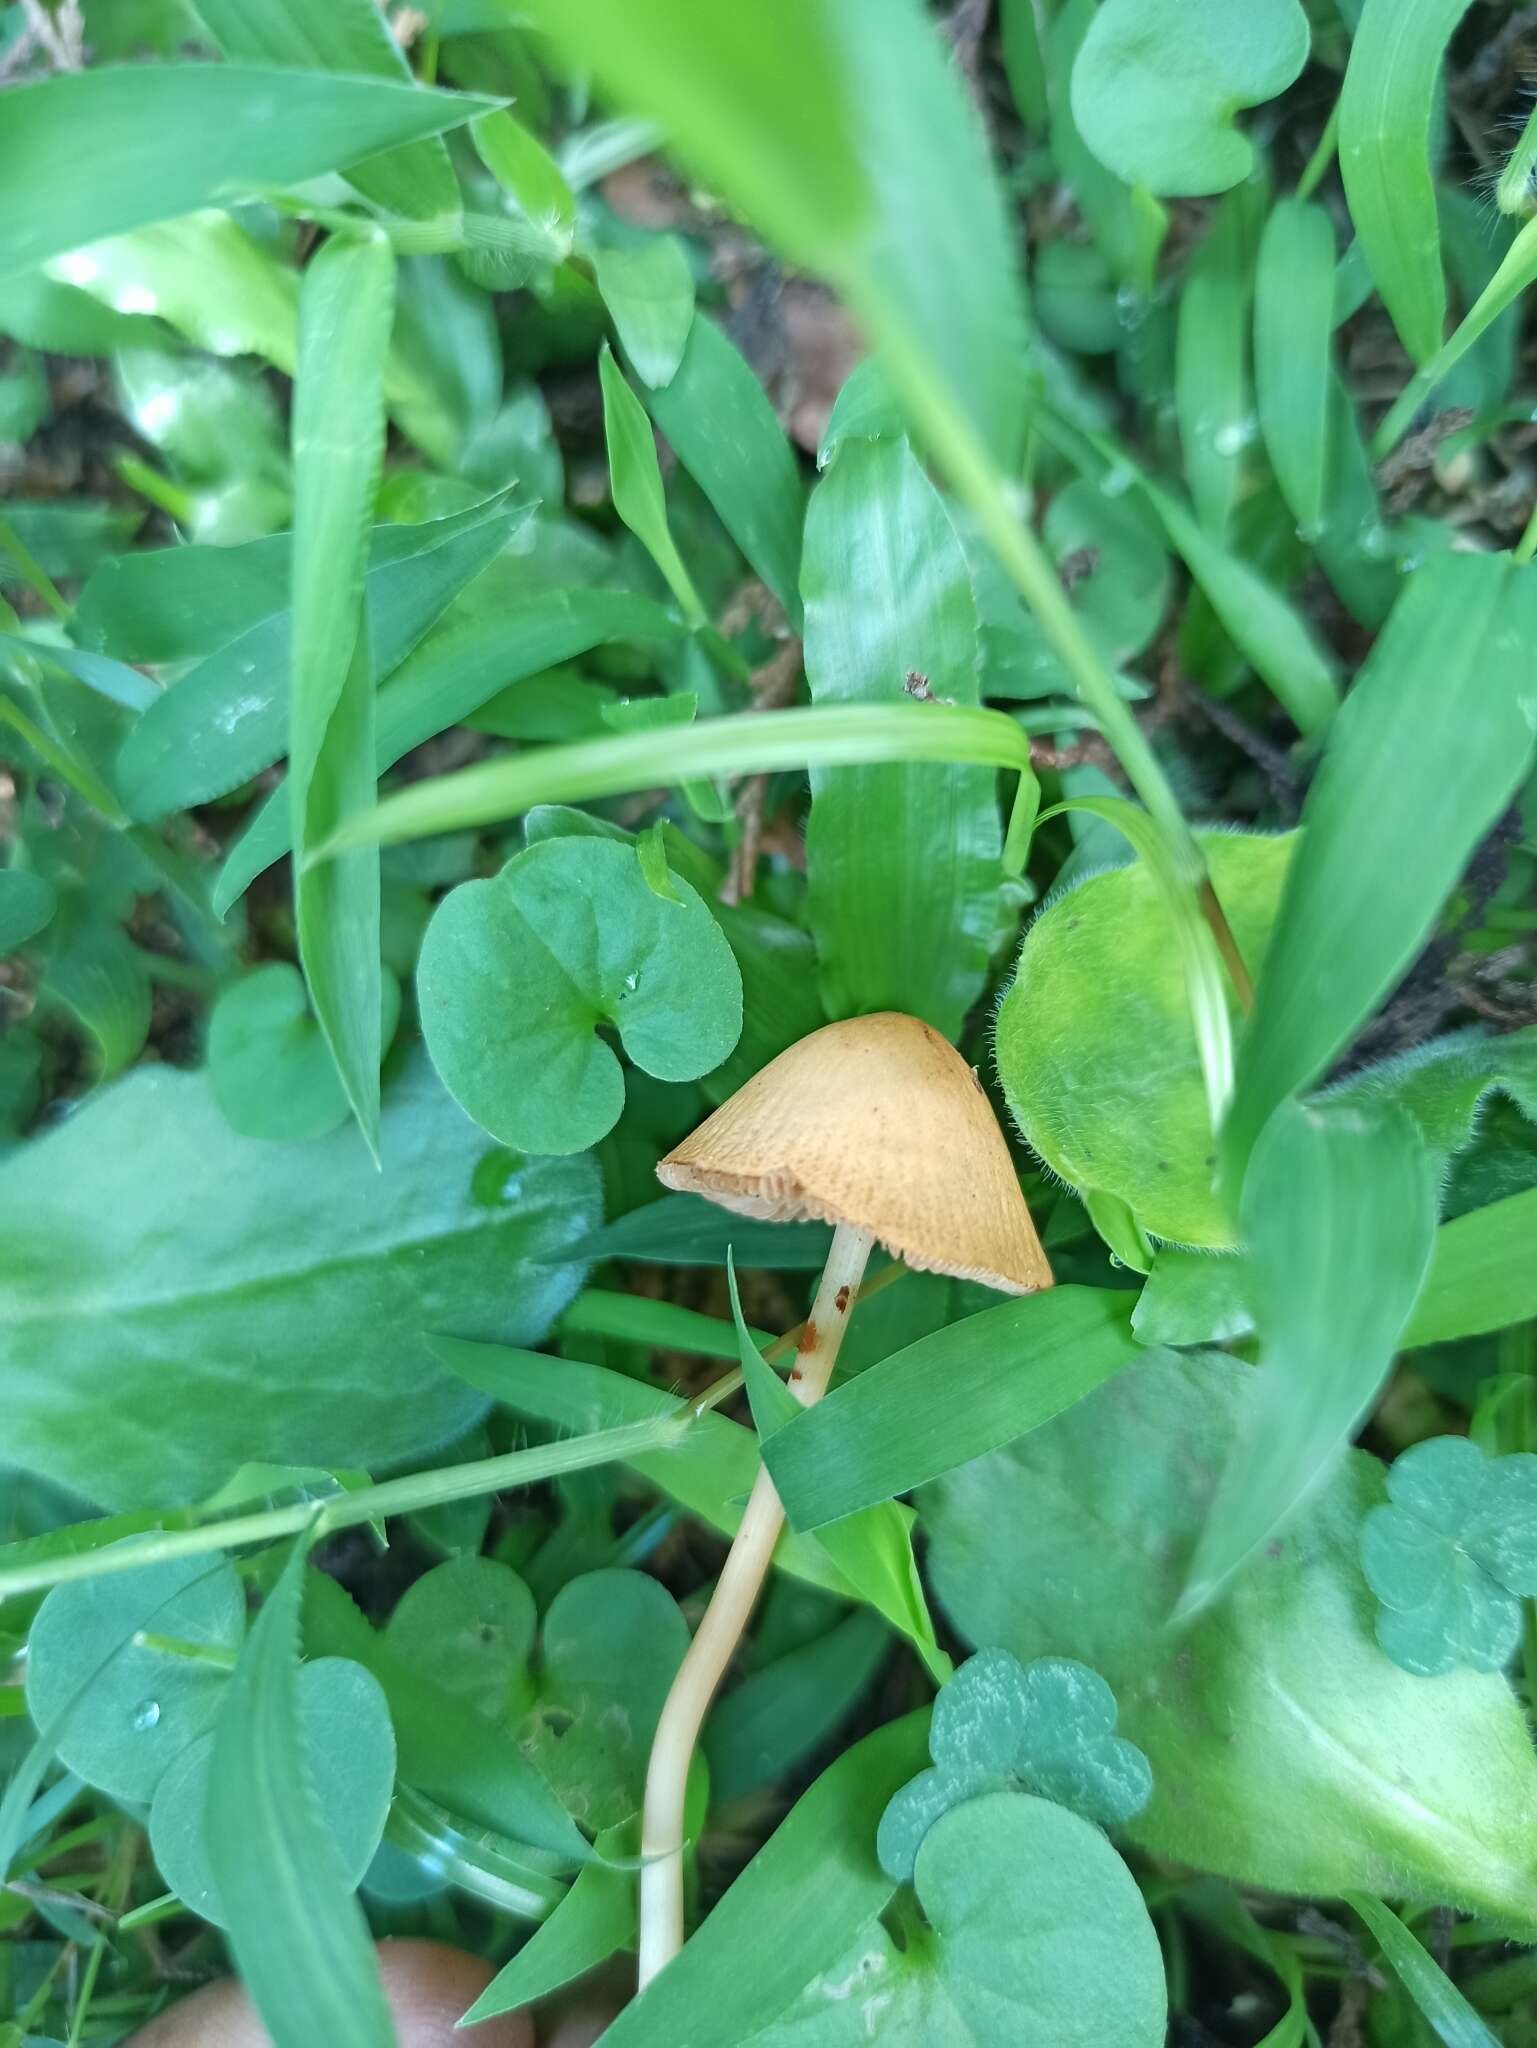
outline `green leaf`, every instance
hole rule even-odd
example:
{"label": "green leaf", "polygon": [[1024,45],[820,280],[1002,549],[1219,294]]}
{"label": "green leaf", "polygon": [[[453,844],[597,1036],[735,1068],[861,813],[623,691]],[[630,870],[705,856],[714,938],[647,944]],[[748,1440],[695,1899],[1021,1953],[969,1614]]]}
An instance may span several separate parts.
{"label": "green leaf", "polygon": [[[210,1086],[232,1129],[244,1137],[291,1143],[323,1136],[345,1121],[349,1112],[334,1061],[309,1008],[301,975],[285,961],[270,961],[222,991],[209,1019],[208,1064]],[[388,1047],[400,1012],[399,985],[390,974],[382,980],[381,1043]]]}
{"label": "green leaf", "polygon": [[1345,1902],[1362,1918],[1376,1940],[1386,1961],[1392,1966],[1443,2048],[1500,2048],[1499,2041],[1409,1929],[1380,1900],[1358,1891],[1346,1890]]}
{"label": "green leaf", "polygon": [[1404,1348],[1443,1342],[1499,1329],[1537,1317],[1537,1263],[1530,1257],[1537,1225],[1537,1189],[1531,1189],[1470,1212],[1444,1225],[1436,1234],[1429,1276],[1403,1338]]}
{"label": "green leaf", "polygon": [[[389,1092],[383,1123],[384,1180],[350,1131],[299,1146],[253,1145],[232,1134],[204,1078],[160,1066],[136,1071],[44,1138],[9,1156],[0,1190],[0,1353],[5,1360],[8,1459],[110,1507],[177,1504],[202,1497],[248,1459],[378,1470],[453,1437],[477,1418],[485,1403],[431,1364],[421,1333],[446,1328],[537,1341],[576,1289],[574,1270],[540,1263],[598,1219],[598,1174],[591,1161],[525,1161],[491,1194],[471,1183],[485,1143],[418,1057]],[[145,1429],[145,1417],[164,1413],[166,1387],[175,1386],[175,1428]],[[366,1376],[349,1366],[366,1354]]]}
{"label": "green leaf", "polygon": [[146,957],[110,918],[86,907],[77,914],[61,915],[52,934],[53,944],[40,992],[45,999],[61,1004],[96,1042],[100,1064],[98,1079],[111,1079],[138,1057],[145,1044],[151,1023],[151,999]]}
{"label": "green leaf", "polygon": [[1458,554],[1432,558],[1408,582],[1333,726],[1321,769],[1309,792],[1297,854],[1290,865],[1239,1065],[1237,1092],[1223,1136],[1224,1160],[1235,1181],[1260,1130],[1279,1101],[1315,1080],[1406,969],[1428,935],[1468,857],[1524,779],[1531,758],[1537,697],[1525,651],[1537,629],[1537,577],[1504,556]]}
{"label": "green leaf", "polygon": [[1537,1593],[1537,1457],[1522,1452],[1490,1460],[1466,1437],[1431,1437],[1400,1454],[1388,1470],[1389,1504],[1373,1509],[1360,1530],[1364,1575],[1381,1605],[1377,1620],[1378,1640],[1397,1664],[1420,1677],[1437,1676],[1460,1666],[1494,1672],[1506,1665],[1520,1637],[1522,1597]]}
{"label": "green leaf", "polygon": [[1105,167],[1080,133],[1073,119],[1071,81],[1077,55],[1096,15],[1098,0],[1067,0],[1050,21],[1047,42],[1050,155],[1117,280],[1134,295],[1133,304],[1152,296],[1159,254],[1168,226],[1167,210],[1143,188],[1134,190]]}
{"label": "green leaf", "polygon": [[707,614],[673,540],[668,523],[665,497],[651,423],[605,343],[598,358],[614,510],[651,556],[691,626],[707,624]]}
{"label": "green leaf", "polygon": [[983,1650],[966,1661],[938,1694],[931,1719],[929,1744],[933,1765],[900,1790],[882,1815],[876,1851],[889,1876],[911,1883],[918,1854],[931,1827],[943,1814],[986,1792],[1016,1790],[1051,1800],[1088,1820],[1108,1827],[1125,1823],[1148,1803],[1152,1776],[1141,1750],[1114,1733],[1117,1711],[1114,1695],[1098,1674],[1068,1658],[1038,1659],[1026,1667],[1005,1650]]}
{"label": "green leaf", "polygon": [[[1001,841],[994,777],[981,767],[913,765],[811,771],[813,802],[807,829],[810,923],[819,947],[823,1001],[832,1018],[887,1008],[918,1015],[953,1039],[982,989],[996,917]],[[813,494],[807,520],[801,591],[806,605],[805,662],[811,693],[816,704],[902,704],[911,673],[924,678],[935,696],[967,706],[978,703],[979,631],[966,558],[940,498],[904,440],[846,443]]]}
{"label": "green leaf", "polygon": [[305,1641],[310,1652],[349,1657],[369,1670],[384,1690],[397,1745],[400,1780],[442,1804],[466,1823],[545,1850],[568,1863],[587,1860],[587,1844],[539,1772],[507,1734],[417,1666],[397,1656],[387,1638],[372,1628],[337,1582],[312,1570],[308,1575],[304,1598]]}
{"label": "green leaf", "polygon": [[1330,473],[1331,355],[1335,261],[1335,229],[1325,207],[1286,197],[1273,207],[1261,237],[1254,283],[1254,368],[1258,416],[1268,458],[1288,509],[1306,536],[1316,535],[1324,520]]}
{"label": "green leaf", "polygon": [[[567,1894],[462,2016],[466,2027],[527,2006],[586,1973],[621,1950],[633,1948],[636,1936],[636,1910],[633,1881],[628,1875],[594,1862],[581,1869]],[[620,1845],[616,1838],[599,1844],[617,1854]]]}
{"label": "green leaf", "polygon": [[[361,1882],[382,1837],[394,1785],[395,1747],[387,1706],[378,1682],[357,1663],[329,1657],[305,1664],[298,1674],[298,1707],[303,1753],[324,1829],[336,1846],[349,1888]],[[215,1737],[212,1731],[185,1748],[159,1780],[149,1818],[150,1848],[165,1884],[204,1919],[224,1926],[227,1917],[210,1866],[205,1834]]]}
{"label": "green leaf", "polygon": [[[806,494],[797,460],[759,380],[733,343],[712,320],[696,316],[688,329],[680,360],[668,381],[647,391],[647,407],[681,463],[700,487],[749,564],[783,606],[793,632],[801,626],[800,570]],[[633,344],[619,324],[627,354],[633,355]],[[646,381],[644,367],[637,361],[637,373]]]}
{"label": "green leaf", "polygon": [[1128,1831],[1151,1852],[1268,1889],[1331,1895],[1350,1885],[1413,1900],[1454,1901],[1529,1935],[1537,1926],[1537,1766],[1521,1710],[1502,1678],[1459,1673],[1427,1686],[1387,1660],[1373,1639],[1373,1601],[1356,1562],[1361,1519],[1381,1499],[1381,1466],[1355,1452],[1298,1521],[1236,1579],[1226,1599],[1183,1632],[1167,1627],[1192,1547],[1257,1387],[1253,1368],[1214,1354],[1151,1353],[1074,1408],[1006,1450],[952,1474],[922,1497],[933,1589],[964,1636],[1020,1656],[1072,1655],[1092,1664],[1116,1691],[1124,1731],[1150,1758],[1154,1797]]}
{"label": "green leaf", "polygon": [[[470,1384],[519,1412],[567,1433],[584,1433],[604,1425],[646,1420],[678,1411],[678,1398],[664,1390],[574,1358],[557,1359],[509,1347],[444,1338],[431,1342],[435,1357]],[[631,1468],[697,1518],[726,1536],[734,1535],[757,1474],[759,1458],[754,1432],[716,1413],[696,1417],[680,1441],[662,1453],[633,1459]],[[780,1542],[774,1562],[792,1575],[848,1600],[856,1597],[853,1588],[814,1539],[790,1534]]]}
{"label": "green leaf", "polygon": [[1191,260],[1180,295],[1176,341],[1175,398],[1185,474],[1201,525],[1219,540],[1224,538],[1242,487],[1245,454],[1254,428],[1248,373],[1248,334],[1255,218],[1260,194],[1247,184],[1236,190],[1215,209],[1210,229]]}
{"label": "green leaf", "polygon": [[[717,2048],[722,2041],[745,2042],[777,2018],[814,1977],[830,1969],[887,1906],[895,1889],[873,1855],[876,1825],[887,1800],[923,1763],[927,1712],[892,1722],[850,1747],[815,1781],[707,1917],[676,1959],[609,2025],[604,2048]],[[746,1954],[754,1958],[751,1970],[740,1967]],[[772,1927],[776,1938],[765,1943],[763,1930]]]}
{"label": "green leaf", "polygon": [[[239,1578],[227,1559],[188,1558],[134,1568],[112,1577],[58,1586],[44,1598],[29,1632],[26,1672],[27,1710],[34,1724],[50,1741],[64,1766],[116,1799],[148,1803],[170,1764],[213,1725],[245,1627],[245,1601]],[[205,1658],[178,1649],[179,1644],[214,1653]]]}
{"label": "green leaf", "polygon": [[1282,1104],[1263,1133],[1244,1183],[1239,1223],[1249,1250],[1248,1276],[1261,1342],[1259,1384],[1192,1559],[1182,1606],[1187,1614],[1205,1605],[1330,1476],[1386,1380],[1430,1261],[1436,1218],[1436,1183],[1416,1127],[1403,1110]]}
{"label": "green leaf", "polygon": [[1447,45],[1467,9],[1468,0],[1366,0],[1353,39],[1340,100],[1339,158],[1350,214],[1374,284],[1410,357],[1423,365],[1441,346],[1445,321],[1446,297],[1431,150],[1431,129],[1436,86]]}
{"label": "green leaf", "polygon": [[528,1692],[528,1666],[537,1631],[535,1602],[524,1581],[508,1566],[488,1557],[465,1555],[436,1566],[409,1586],[394,1608],[384,1634],[390,1652],[418,1671],[431,1672],[435,1683],[494,1721],[504,1721]]}
{"label": "green leaf", "polygon": [[53,916],[56,905],[55,890],[46,878],[30,870],[11,867],[0,870],[0,957],[14,952],[44,930]]}
{"label": "green leaf", "polygon": [[543,258],[552,263],[562,262],[571,250],[576,224],[576,203],[566,179],[543,145],[505,110],[479,116],[471,125],[471,138],[482,160],[539,236]]}
{"label": "green leaf", "polygon": [[900,1949],[887,1928],[878,1922],[775,2023],[754,2039],[764,2048],[851,2048],[870,2039],[870,2012],[891,2038],[955,2048],[1009,2040],[1045,2040],[1060,2048],[1159,2048],[1167,2033],[1167,2000],[1161,1951],[1140,1890],[1099,1830],[1061,1807],[1019,1793],[993,1792],[959,1806],[934,1823],[918,1852],[913,1884],[931,1934]]}
{"label": "green leaf", "polygon": [[1251,174],[1254,146],[1234,125],[1237,111],[1275,98],[1295,81],[1308,58],[1310,37],[1307,17],[1297,0],[1249,0],[1240,12],[1218,0],[1104,0],[1085,37],[1072,73],[1072,111],[1079,131],[1098,159],[1129,184],[1166,197],[1224,192]]}
{"label": "green leaf", "polygon": [[[1211,1122],[1184,974],[1156,878],[1145,860],[1091,876],[1048,903],[1025,935],[1016,976],[999,1010],[996,1035],[998,1070],[1008,1106],[1026,1140],[1052,1169],[1077,1189],[1123,1202],[1147,1234],[1215,1249],[1234,1242],[1233,1221],[1212,1190]],[[1206,832],[1198,837],[1214,886],[1251,974],[1263,958],[1297,837]]]}
{"label": "green leaf", "polygon": [[[318,10],[304,5],[302,0],[268,0],[254,9],[237,0],[197,0],[198,14],[227,59],[238,64],[290,66],[325,75],[373,76],[413,83],[409,65],[373,0],[338,0]],[[444,143],[435,136],[370,156],[351,170],[348,179],[361,194],[385,210],[413,219],[453,218],[461,211],[459,190]]]}
{"label": "green leaf", "polygon": [[774,1271],[820,1271],[826,1260],[832,1234],[830,1226],[812,1223],[793,1224],[756,1222],[733,1215],[700,1196],[670,1193],[652,1200],[572,1243],[565,1256],[590,1263],[619,1257],[664,1265],[724,1266],[734,1248],[739,1266]]}
{"label": "green leaf", "polygon": [[537,1701],[523,1725],[524,1745],[569,1810],[591,1832],[616,1825],[640,1810],[647,1761],[658,1717],[689,1642],[689,1628],[672,1596],[655,1580],[638,1571],[611,1569],[586,1573],[563,1586],[545,1613]]}
{"label": "green leaf", "polygon": [[[6,231],[0,239],[0,275],[11,275],[79,245],[223,201],[241,189],[298,183],[458,125],[489,109],[487,101],[394,82],[236,65],[173,64],[88,70],[13,88],[7,110],[8,138],[15,156]],[[114,176],[104,180],[99,167],[111,159]],[[81,136],[91,137],[90,151],[80,149]]]}
{"label": "green leaf", "polygon": [[1059,1286],[1044,1293],[999,1304],[921,1338],[859,1374],[768,1440],[764,1455],[793,1527],[812,1530],[911,1489],[1041,1426],[1131,1362],[1139,1353],[1129,1328],[1133,1296],[1115,1291]]}
{"label": "green leaf", "polygon": [[821,1635],[748,1674],[712,1708],[702,1741],[709,1764],[712,1803],[723,1808],[782,1781],[799,1765],[829,1744],[849,1718],[887,1658],[892,1642],[878,1615],[861,1608]]}
{"label": "green leaf", "polygon": [[378,1156],[382,1003],[380,875],[377,853],[362,847],[316,867],[305,858],[353,813],[367,808],[374,796],[374,667],[364,603],[369,526],[381,470],[386,432],[382,383],[394,305],[394,257],[387,239],[378,231],[331,239],[304,270],[293,408],[294,508],[288,786],[295,853],[294,905],[299,954],[313,1009],[366,1144]]}
{"label": "green leaf", "polygon": [[392,2048],[394,2032],[365,1918],[354,1900],[340,1845],[324,1821],[302,1732],[298,1656],[306,1544],[296,1540],[281,1577],[264,1604],[225,1695],[215,1733],[208,1788],[205,1843],[210,1874],[228,1918],[229,1941],[242,1979],[277,2048],[299,2048],[319,2036],[341,2048]]}
{"label": "green leaf", "polygon": [[[415,746],[466,719],[505,688],[598,645],[627,638],[677,639],[681,628],[652,601],[629,593],[597,589],[556,589],[513,600],[489,613],[457,608],[424,636],[380,687],[375,718],[375,769],[380,775]],[[275,791],[231,851],[215,891],[215,911],[224,915],[255,877],[289,850],[289,809],[285,789]]]}
{"label": "green leaf", "polygon": [[717,1065],[733,1049],[741,1030],[741,980],[728,944],[694,890],[675,877],[678,901],[668,903],[648,888],[632,849],[597,839],[557,839],[527,847],[492,880],[466,882],[439,905],[423,944],[417,980],[423,1028],[434,1064],[465,1111],[501,1141],[537,1153],[576,1152],[596,1143],[616,1123],[624,1102],[623,1073],[613,1051],[595,1035],[600,1023],[613,1026],[633,1063],[663,1080],[689,1080]]}
{"label": "green leaf", "polygon": [[[694,320],[695,290],[693,271],[683,244],[675,235],[664,234],[611,246],[598,246],[593,258],[595,280],[616,329],[626,358],[643,385],[650,391],[670,384],[681,365]],[[718,431],[722,425],[719,408],[709,407],[708,423]],[[689,410],[698,410],[697,397]]]}
{"label": "green leaf", "polygon": [[[224,795],[277,759],[287,746],[294,625],[285,588],[272,590],[273,606],[164,692],[129,732],[117,760],[118,784],[133,814],[147,820]],[[384,677],[412,651],[458,593],[482,571],[529,512],[497,498],[461,514],[415,526],[376,527],[364,587],[364,613],[375,671]],[[166,572],[136,579],[138,601],[194,604],[206,557],[204,549],[166,550]],[[286,561],[292,544],[287,536],[252,545],[266,551],[239,600],[253,599],[258,578],[271,562]]]}

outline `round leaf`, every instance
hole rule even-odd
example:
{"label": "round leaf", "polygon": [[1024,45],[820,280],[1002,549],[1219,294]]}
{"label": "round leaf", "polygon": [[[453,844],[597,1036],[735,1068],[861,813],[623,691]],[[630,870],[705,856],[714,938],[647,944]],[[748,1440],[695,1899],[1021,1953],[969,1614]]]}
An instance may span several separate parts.
{"label": "round leaf", "polygon": [[[1061,1178],[1088,1195],[1112,1196],[1130,1208],[1144,1232],[1177,1242],[1221,1249],[1234,1243],[1231,1223],[1213,1191],[1213,1148],[1202,1075],[1180,961],[1160,891],[1145,863],[1139,862],[1090,877],[1048,904],[1026,935],[1016,978],[999,1011],[996,1045],[999,1074],[1011,1110],[1026,1140]],[[1251,973],[1258,974],[1296,837],[1207,832],[1198,835],[1217,892]]]}
{"label": "round leaf", "polygon": [[537,1629],[534,1596],[511,1568],[489,1558],[465,1555],[435,1567],[412,1585],[397,1604],[385,1631],[388,1644],[417,1669],[432,1673],[435,1682],[495,1720],[513,1711],[527,1682],[527,1668]]}
{"label": "round leaf", "polygon": [[716,1067],[733,1050],[742,1027],[741,980],[731,949],[710,913],[688,884],[672,876],[673,901],[652,893],[633,848],[610,840],[563,838],[540,842],[519,853],[495,878],[463,884],[440,903],[423,943],[417,979],[422,1026],[433,1061],[450,1092],[473,1119],[502,1142],[536,1154],[564,1154],[589,1148],[611,1130],[624,1105],[623,1073],[615,1053],[596,1035],[603,1025],[613,1026],[633,1063],[663,1081],[692,1080]]}
{"label": "round leaf", "polygon": [[1164,197],[1224,192],[1249,175],[1254,163],[1254,145],[1233,125],[1236,112],[1276,97],[1295,81],[1307,59],[1310,39],[1307,19],[1298,0],[1294,0],[1140,0],[1105,0],[1088,28],[1072,71],[1071,110],[1081,136],[1101,162],[1128,183]]}
{"label": "round leaf", "polygon": [[[54,1740],[60,1762],[91,1784],[118,1799],[147,1803],[169,1765],[212,1724],[245,1626],[245,1601],[239,1578],[229,1561],[195,1556],[58,1586],[42,1603],[30,1631],[26,1683],[27,1710],[39,1731]],[[162,1644],[214,1651],[213,1662]]]}
{"label": "round leaf", "polygon": [[[297,1141],[319,1137],[343,1124],[350,1111],[333,1057],[309,1008],[300,970],[284,962],[272,962],[225,989],[214,1008],[209,1028],[208,1061],[213,1093],[233,1129],[242,1136],[275,1141]],[[382,1042],[387,1046],[393,1036],[401,1005],[398,985],[388,973],[383,978]]]}
{"label": "round leaf", "polygon": [[[349,1885],[360,1883],[381,1840],[394,1786],[395,1744],[387,1705],[380,1685],[362,1666],[343,1658],[322,1658],[303,1665],[298,1677],[300,1724],[310,1778],[324,1827],[337,1846]],[[166,1771],[155,1794],[149,1825],[151,1849],[166,1886],[203,1918],[223,1926],[226,1920],[204,1847],[204,1819],[214,1742],[211,1731],[187,1748]]]}
{"label": "round leaf", "polygon": [[553,1600],[545,1618],[539,1703],[525,1725],[525,1743],[572,1815],[592,1832],[618,1824],[639,1808],[650,1744],[665,1697],[690,1639],[688,1628],[674,1600],[658,1582],[641,1572],[605,1568],[570,1581]]}

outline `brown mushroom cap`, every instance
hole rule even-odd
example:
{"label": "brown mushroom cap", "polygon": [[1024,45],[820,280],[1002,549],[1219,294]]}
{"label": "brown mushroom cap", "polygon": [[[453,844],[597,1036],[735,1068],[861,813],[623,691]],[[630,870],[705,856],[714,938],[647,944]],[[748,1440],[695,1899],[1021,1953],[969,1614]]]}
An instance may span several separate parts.
{"label": "brown mushroom cap", "polygon": [[670,1189],[697,1193],[735,1213],[770,1221],[816,1220],[859,1227],[915,1269],[973,1280],[1006,1293],[1023,1294],[1050,1287],[1053,1278],[1031,1221],[1002,1133],[976,1075],[947,1040],[920,1019],[885,1011],[832,1024],[793,1045],[762,1069],[658,1165],[658,1177]]}

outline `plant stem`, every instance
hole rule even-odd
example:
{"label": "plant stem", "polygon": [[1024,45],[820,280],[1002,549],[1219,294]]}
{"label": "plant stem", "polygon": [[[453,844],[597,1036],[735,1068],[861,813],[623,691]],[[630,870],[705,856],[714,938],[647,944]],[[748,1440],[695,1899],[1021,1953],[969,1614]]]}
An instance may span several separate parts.
{"label": "plant stem", "polygon": [[70,609],[51,579],[24,544],[9,522],[0,518],[0,555],[8,556],[21,579],[28,585],[58,620],[67,621],[70,616]]}
{"label": "plant stem", "polygon": [[[657,1725],[648,1768],[643,1815],[639,1916],[639,1985],[642,1990],[682,1948],[684,1935],[683,1868],[684,1810],[689,1767],[706,1713],[747,1625],[766,1578],[785,1515],[766,1464],[760,1469],[738,1530],[708,1606],[674,1680]],[[788,1384],[802,1405],[811,1406],[826,1390],[874,1239],[842,1223],[836,1230]]]}
{"label": "plant stem", "polygon": [[1534,506],[1524,530],[1512,553],[1513,561],[1520,564],[1530,563],[1537,552],[1537,502]]}
{"label": "plant stem", "polygon": [[1296,196],[1300,201],[1309,199],[1327,171],[1336,151],[1340,111],[1337,100],[1315,149],[1299,179]]}

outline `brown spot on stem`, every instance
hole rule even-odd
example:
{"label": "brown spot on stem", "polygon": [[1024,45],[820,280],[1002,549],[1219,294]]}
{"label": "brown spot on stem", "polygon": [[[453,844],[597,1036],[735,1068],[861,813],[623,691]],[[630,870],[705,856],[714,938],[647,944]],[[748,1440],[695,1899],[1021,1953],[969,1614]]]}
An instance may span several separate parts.
{"label": "brown spot on stem", "polygon": [[804,1326],[797,1348],[803,1354],[813,1351],[818,1343],[818,1331],[814,1320],[808,1318]]}
{"label": "brown spot on stem", "polygon": [[835,1299],[835,1305],[838,1313],[845,1313],[848,1307],[850,1291],[849,1287],[845,1284],[838,1289]]}

